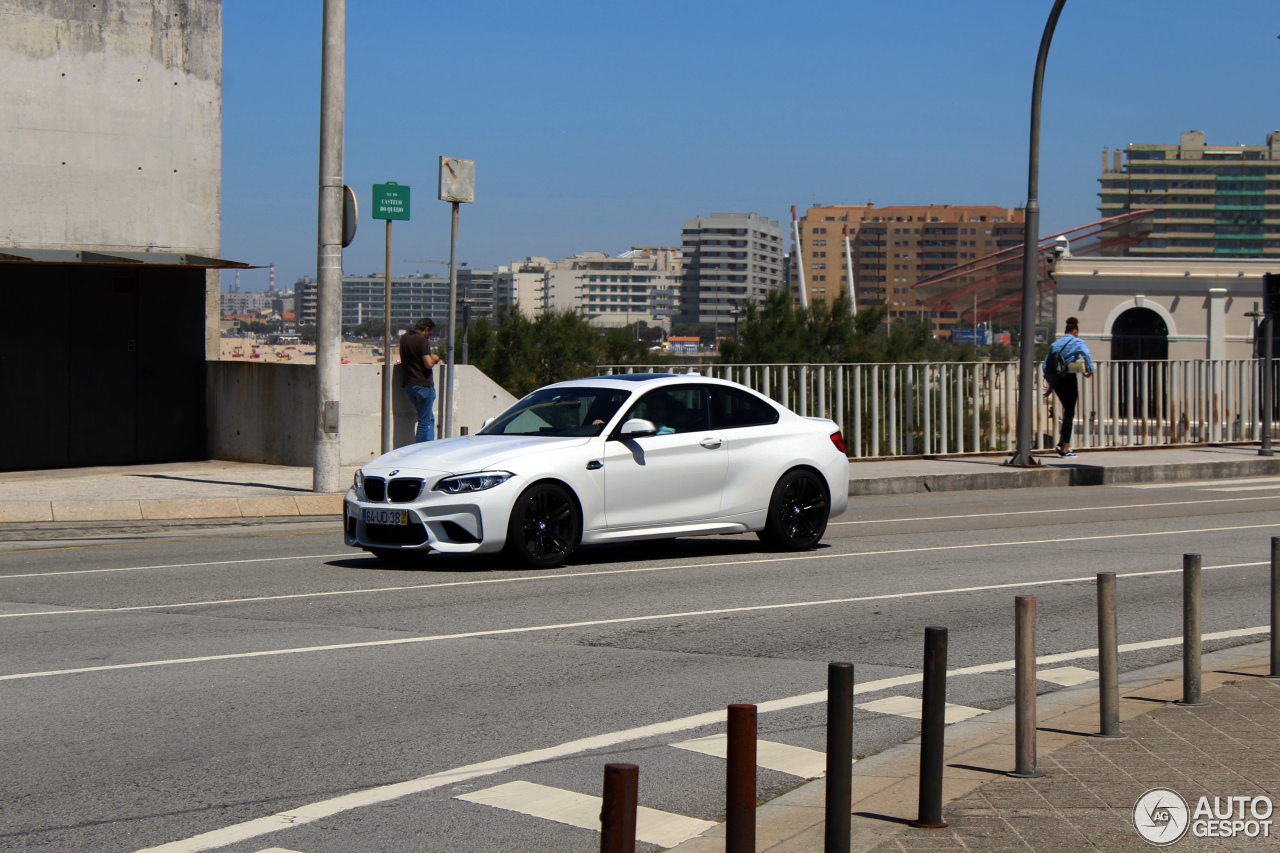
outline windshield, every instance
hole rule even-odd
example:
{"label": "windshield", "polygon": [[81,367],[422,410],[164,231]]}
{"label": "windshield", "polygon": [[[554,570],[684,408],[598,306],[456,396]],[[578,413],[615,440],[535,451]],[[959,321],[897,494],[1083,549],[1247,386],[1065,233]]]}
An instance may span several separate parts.
{"label": "windshield", "polygon": [[571,437],[588,437],[600,435],[606,425],[630,395],[629,391],[584,387],[542,389],[529,395],[504,412],[478,434],[485,435]]}

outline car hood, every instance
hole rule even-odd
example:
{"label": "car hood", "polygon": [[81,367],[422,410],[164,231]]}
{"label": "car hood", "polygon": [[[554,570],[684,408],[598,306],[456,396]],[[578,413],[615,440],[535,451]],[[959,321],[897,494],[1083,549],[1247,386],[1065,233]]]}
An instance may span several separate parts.
{"label": "car hood", "polygon": [[580,446],[588,442],[591,438],[577,437],[562,438],[531,436],[464,436],[415,444],[400,448],[367,463],[362,470],[369,474],[376,474],[387,468],[422,470],[449,473],[466,473],[490,469],[514,458],[529,454]]}

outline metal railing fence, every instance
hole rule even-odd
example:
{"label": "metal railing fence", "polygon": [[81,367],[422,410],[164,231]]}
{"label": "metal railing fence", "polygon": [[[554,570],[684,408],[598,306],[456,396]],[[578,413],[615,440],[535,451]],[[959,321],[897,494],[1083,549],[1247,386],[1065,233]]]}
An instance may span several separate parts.
{"label": "metal railing fence", "polygon": [[[851,458],[1014,451],[1016,440],[1017,362],[930,362],[922,363],[822,364],[763,364],[682,366],[604,365],[599,374],[658,372],[699,374],[735,382],[767,395],[803,416],[827,417],[839,425]],[[1075,375],[1079,390],[1071,444],[1076,448],[1132,447],[1261,440],[1261,361],[1253,359],[1153,361],[1098,361],[1093,378]],[[1056,446],[1061,405],[1055,395],[1045,398],[1045,380],[1037,368],[1034,433],[1036,450]],[[1273,437],[1277,411],[1269,418]]]}

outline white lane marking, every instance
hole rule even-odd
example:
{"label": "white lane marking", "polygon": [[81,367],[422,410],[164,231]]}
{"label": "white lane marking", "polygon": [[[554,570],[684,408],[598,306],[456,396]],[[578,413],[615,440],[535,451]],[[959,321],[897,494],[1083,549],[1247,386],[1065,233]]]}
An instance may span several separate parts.
{"label": "white lane marking", "polygon": [[1280,489],[1280,481],[1272,485],[1257,486],[1221,487],[1206,488],[1203,490],[1222,492],[1245,491],[1256,491]]}
{"label": "white lane marking", "polygon": [[245,559],[145,566],[124,567],[82,570],[74,570],[5,575],[0,575],[0,581],[16,579],[52,577],[56,576],[139,571],[157,569],[200,567],[243,564],[278,561],[312,559],[330,559],[343,557],[360,556],[349,551],[341,554],[309,555]]}
{"label": "white lane marking", "polygon": [[[1064,538],[948,545],[855,552],[838,552],[813,555],[749,560],[710,562],[569,573],[554,575],[538,575],[379,588],[301,593],[254,597],[107,608],[66,609],[0,614],[0,619],[24,617],[123,612],[323,597],[488,584],[560,580],[567,578],[668,571],[696,568],[718,567],[859,557],[940,551],[1050,544],[1115,539],[1276,527],[1280,524],[1257,524],[1212,528],[1097,535]],[[1217,567],[1222,568],[1262,564],[1251,563]],[[997,586],[974,589],[1003,588]],[[1159,574],[1164,572],[1134,574]]]}
{"label": "white lane marking", "polygon": [[[514,781],[486,789],[457,796],[453,799],[481,804],[549,820],[597,832],[601,831],[602,798],[557,788],[521,781]],[[636,817],[636,839],[668,849],[699,835],[717,823],[650,808],[638,806]]]}
{"label": "white lane marking", "polygon": [[[318,652],[417,644],[445,640],[474,638],[682,618],[875,601],[1062,584],[1096,581],[1096,575],[1038,581],[1019,582],[959,588],[738,607],[648,615],[469,632],[290,648],[130,663],[0,675],[0,681],[5,681],[119,670]],[[1140,577],[1182,573],[1183,568],[1118,574],[1117,577]],[[1260,565],[1264,563],[1247,563],[1202,568],[1208,570]]]}
{"label": "white lane marking", "polygon": [[[757,756],[756,762],[758,766],[807,779],[814,779],[825,775],[826,763],[826,753],[797,746],[764,740],[756,740]],[[719,734],[668,744],[672,747],[727,760],[728,749],[727,734]]]}
{"label": "white lane marking", "polygon": [[[922,699],[903,696],[891,696],[856,706],[860,709],[913,719],[921,719],[923,706]],[[949,725],[987,713],[984,709],[950,703],[945,703],[945,723]]]}
{"label": "white lane marking", "polygon": [[979,513],[906,518],[873,519],[849,521],[830,521],[827,526],[857,525],[899,522],[911,522],[979,518],[996,518],[1006,516],[1092,511],[1118,510],[1221,503],[1250,501],[1273,500],[1280,496],[1262,496],[1258,497],[1247,497],[1152,503],[1132,505],[1098,506],[1076,506],[1018,511],[998,511]]}
{"label": "white lane marking", "polygon": [[257,852],[260,853],[301,853],[301,851],[296,851],[278,847],[271,847]]}
{"label": "white lane marking", "polygon": [[1098,676],[1098,672],[1072,666],[1065,666],[1036,672],[1037,679],[1051,682],[1063,686],[1076,686],[1096,680]]}
{"label": "white lane marking", "polygon": [[[1196,488],[1210,486],[1219,486],[1223,484],[1223,479],[1209,480],[1178,482],[1144,483],[1138,484],[1117,484],[1117,488],[1142,489],[1183,488]],[[1272,483],[1280,484],[1280,478],[1274,477],[1256,477],[1235,479],[1228,481],[1233,484]]]}
{"label": "white lane marking", "polygon": [[[676,719],[589,737],[447,770],[409,780],[365,789],[179,840],[140,850],[135,853],[195,853],[228,845],[335,815],[348,810],[381,803],[537,763],[559,759],[635,741],[725,723],[725,710],[719,709]],[[826,702],[826,689],[814,692],[757,703],[757,713],[770,713]],[[855,695],[922,682],[922,673],[915,673],[856,684],[854,690]],[[949,670],[948,676],[1001,672],[1014,668],[1015,662],[1011,660]],[[1203,640],[1235,638],[1270,633],[1269,625],[1205,634]],[[1182,637],[1119,645],[1120,652],[1181,645]],[[1095,648],[1038,657],[1037,664],[1096,657]]]}

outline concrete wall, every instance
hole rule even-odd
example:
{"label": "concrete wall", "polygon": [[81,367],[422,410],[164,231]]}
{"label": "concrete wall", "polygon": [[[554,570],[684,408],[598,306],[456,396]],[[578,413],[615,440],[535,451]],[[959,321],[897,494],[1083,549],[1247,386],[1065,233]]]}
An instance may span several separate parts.
{"label": "concrete wall", "polygon": [[[182,252],[217,257],[220,250],[221,128],[221,0],[0,0],[0,187],[4,187],[4,204],[0,206],[0,247]],[[210,276],[212,320],[217,320],[217,273]]]}
{"label": "concrete wall", "polygon": [[[208,366],[208,424],[210,457],[215,459],[310,467],[313,463],[315,365],[258,364],[235,361],[209,361]],[[359,465],[380,455],[382,364],[350,364],[341,366],[341,465]],[[455,432],[464,425],[476,433],[486,418],[496,415],[514,403],[516,399],[472,365],[457,366],[457,398],[455,402]],[[393,366],[393,440],[396,447],[413,443],[417,415],[400,385],[400,367]],[[442,390],[442,370],[437,366],[435,373],[437,388]],[[442,424],[442,412],[437,411],[438,426]]]}

